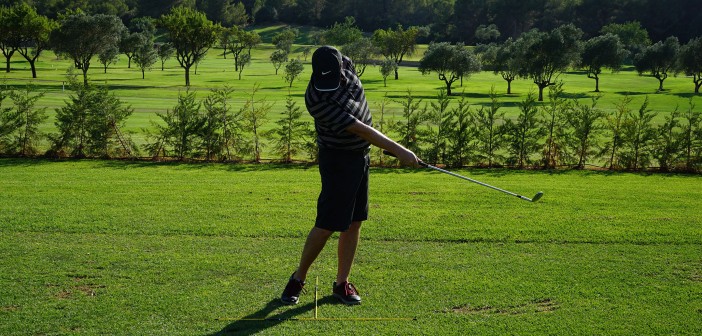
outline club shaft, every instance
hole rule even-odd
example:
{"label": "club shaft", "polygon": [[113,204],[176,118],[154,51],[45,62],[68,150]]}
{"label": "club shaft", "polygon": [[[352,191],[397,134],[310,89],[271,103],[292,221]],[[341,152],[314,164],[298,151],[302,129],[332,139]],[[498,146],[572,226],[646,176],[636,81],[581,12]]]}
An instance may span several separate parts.
{"label": "club shaft", "polygon": [[422,162],[420,164],[425,167],[447,174],[456,177],[478,184],[492,189],[498,191],[517,197],[523,200],[529,201],[533,201],[527,197],[496,187],[464,176],[442,169]]}

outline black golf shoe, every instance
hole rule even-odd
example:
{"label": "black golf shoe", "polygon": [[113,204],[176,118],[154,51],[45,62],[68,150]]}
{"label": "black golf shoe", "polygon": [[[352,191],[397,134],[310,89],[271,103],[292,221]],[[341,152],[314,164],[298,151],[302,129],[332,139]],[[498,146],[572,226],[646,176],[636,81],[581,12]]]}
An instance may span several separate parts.
{"label": "black golf shoe", "polygon": [[295,272],[290,277],[288,282],[281,296],[281,300],[284,304],[291,305],[297,304],[299,300],[300,293],[303,291],[305,283],[304,281],[301,281],[294,278]]}
{"label": "black golf shoe", "polygon": [[333,296],[335,297],[345,304],[350,305],[357,305],[361,303],[361,299],[357,290],[353,284],[349,282],[344,282],[338,285],[334,281],[333,288]]}

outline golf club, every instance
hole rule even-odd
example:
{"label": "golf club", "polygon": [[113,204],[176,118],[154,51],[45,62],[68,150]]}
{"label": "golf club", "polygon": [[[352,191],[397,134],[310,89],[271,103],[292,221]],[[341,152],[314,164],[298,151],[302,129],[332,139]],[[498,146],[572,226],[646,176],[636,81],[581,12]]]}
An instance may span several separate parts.
{"label": "golf club", "polygon": [[[508,191],[485,183],[463,176],[440,168],[427,164],[420,160],[419,163],[423,167],[432,169],[446,174],[466,180],[492,189],[499,191],[526,201],[532,202],[536,202],[543,196],[543,192],[538,192],[534,197],[530,198]],[[396,157],[394,154],[384,149],[383,153],[392,157]]]}

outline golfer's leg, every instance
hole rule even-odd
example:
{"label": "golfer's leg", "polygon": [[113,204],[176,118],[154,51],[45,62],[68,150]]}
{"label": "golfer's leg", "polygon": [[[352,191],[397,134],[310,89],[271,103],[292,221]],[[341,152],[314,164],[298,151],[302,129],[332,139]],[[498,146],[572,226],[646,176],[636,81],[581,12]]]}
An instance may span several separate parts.
{"label": "golfer's leg", "polygon": [[332,234],[334,232],[316,227],[313,227],[308,236],[305,244],[303,250],[298,269],[297,270],[295,276],[298,280],[305,281],[309,269],[324,247],[328,239]]}
{"label": "golfer's leg", "polygon": [[360,237],[361,221],[356,221],[351,223],[350,228],[346,231],[341,233],[339,237],[338,248],[338,266],[336,283],[339,284],[348,280],[351,269]]}

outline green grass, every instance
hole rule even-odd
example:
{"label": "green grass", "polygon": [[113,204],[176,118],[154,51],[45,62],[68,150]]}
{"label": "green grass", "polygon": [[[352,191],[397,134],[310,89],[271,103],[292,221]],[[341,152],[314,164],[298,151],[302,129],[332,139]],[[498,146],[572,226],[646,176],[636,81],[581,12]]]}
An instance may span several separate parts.
{"label": "green grass", "polygon": [[301,334],[430,334],[434,335],[497,334],[701,334],[702,330],[702,214],[699,210],[701,176],[570,171],[555,173],[536,171],[486,170],[458,171],[484,182],[527,195],[543,190],[546,196],[537,203],[524,202],[485,188],[432,171],[373,168],[371,175],[371,214],[363,229],[362,240],[352,276],[363,297],[363,305],[351,308],[334,303],[329,291],[335,272],[335,240],[330,241],[309,275],[320,279],[319,318],[414,318],[418,320],[350,321],[243,321],[242,317],[313,318],[314,286],[310,286],[297,307],[283,307],[276,303],[285,281],[294,268],[305,237],[314,220],[319,184],[317,166],[156,164],[113,161],[59,161],[0,159],[0,325],[0,335],[50,334],[205,335],[221,333],[286,335]]}

